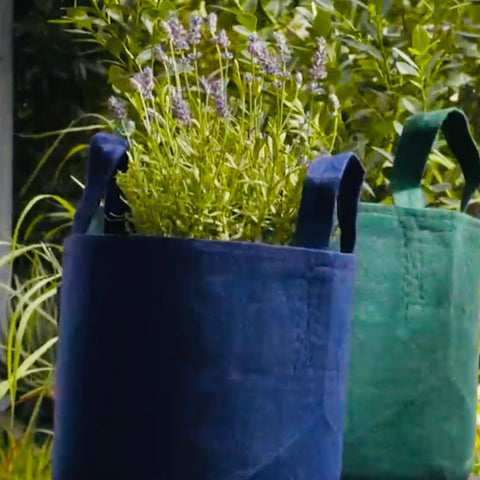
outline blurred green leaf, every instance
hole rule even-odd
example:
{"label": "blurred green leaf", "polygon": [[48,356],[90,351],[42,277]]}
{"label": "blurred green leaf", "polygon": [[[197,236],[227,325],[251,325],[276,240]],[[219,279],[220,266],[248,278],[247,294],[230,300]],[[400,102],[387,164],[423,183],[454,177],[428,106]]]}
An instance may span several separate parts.
{"label": "blurred green leaf", "polygon": [[275,22],[282,18],[288,12],[293,0],[260,0],[263,9],[268,16],[272,22]]}
{"label": "blurred green leaf", "polygon": [[419,52],[425,52],[429,48],[431,40],[431,36],[423,25],[417,25],[414,29],[412,35],[412,47]]}
{"label": "blurred green leaf", "polygon": [[316,37],[328,37],[332,30],[332,17],[328,14],[323,11],[319,11],[316,15],[311,28],[312,35]]}

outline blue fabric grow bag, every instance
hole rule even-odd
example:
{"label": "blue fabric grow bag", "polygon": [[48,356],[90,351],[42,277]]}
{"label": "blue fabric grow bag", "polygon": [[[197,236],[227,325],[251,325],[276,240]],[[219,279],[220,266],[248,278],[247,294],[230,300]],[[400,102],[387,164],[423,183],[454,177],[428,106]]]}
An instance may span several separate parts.
{"label": "blue fabric grow bag", "polygon": [[[131,235],[86,233],[105,189],[106,231],[118,229],[114,218],[123,207],[111,179],[120,163],[125,163],[126,142],[103,133],[95,136],[90,147],[89,174],[82,202],[74,221],[74,233],[65,241],[58,362],[53,480],[337,480],[340,475],[350,316],[352,300],[356,208],[364,171],[355,155],[349,154],[315,160],[306,177],[297,230],[296,247]],[[342,253],[327,250],[336,205],[342,236]]]}

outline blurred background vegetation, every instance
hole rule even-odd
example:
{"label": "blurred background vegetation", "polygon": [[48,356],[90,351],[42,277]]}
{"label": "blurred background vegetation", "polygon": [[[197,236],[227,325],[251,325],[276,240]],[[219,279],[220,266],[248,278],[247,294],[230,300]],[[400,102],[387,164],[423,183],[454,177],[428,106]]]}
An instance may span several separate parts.
{"label": "blurred background vegetation", "polygon": [[[58,0],[14,0],[14,132],[14,196],[17,216],[21,208],[36,194],[56,192],[74,198],[79,196],[81,192],[70,179],[70,175],[78,175],[81,179],[85,166],[81,157],[71,157],[63,170],[56,176],[57,170],[73,147],[88,143],[89,132],[71,132],[59,141],[56,135],[41,136],[37,139],[28,136],[63,130],[86,113],[104,111],[109,87],[105,82],[105,69],[94,53],[58,25],[48,21],[62,17],[66,7],[72,5],[72,1]],[[45,164],[32,179],[32,175],[44,157],[51,151],[55,147]],[[86,125],[80,121],[76,126]]]}

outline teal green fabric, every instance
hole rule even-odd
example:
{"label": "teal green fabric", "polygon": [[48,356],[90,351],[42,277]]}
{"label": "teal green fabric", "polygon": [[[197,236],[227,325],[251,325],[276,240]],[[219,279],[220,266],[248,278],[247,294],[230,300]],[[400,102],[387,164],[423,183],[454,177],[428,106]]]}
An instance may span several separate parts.
{"label": "teal green fabric", "polygon": [[419,186],[425,163],[438,130],[442,130],[464,173],[466,186],[462,203],[463,210],[480,182],[480,160],[478,151],[470,135],[465,115],[457,110],[443,110],[412,117],[406,125],[397,150],[391,184],[395,205],[362,204],[360,208],[355,309],[351,340],[351,352],[343,462],[343,479],[351,480],[466,480],[472,468],[475,434],[480,278],[480,221],[459,212],[424,207]]}

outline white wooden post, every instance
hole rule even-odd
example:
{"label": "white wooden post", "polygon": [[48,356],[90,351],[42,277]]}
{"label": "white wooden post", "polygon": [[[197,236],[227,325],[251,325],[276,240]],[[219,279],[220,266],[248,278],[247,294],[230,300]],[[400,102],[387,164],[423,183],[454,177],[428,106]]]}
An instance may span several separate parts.
{"label": "white wooden post", "polygon": [[[13,127],[13,78],[12,43],[13,0],[0,0],[0,241],[6,241],[11,239],[12,195],[12,155],[13,149],[12,145]],[[5,330],[7,320],[5,314],[5,297],[4,290],[0,288],[0,329]],[[7,282],[9,278],[9,272],[5,268],[0,270],[0,282]],[[4,255],[7,250],[0,246],[0,256]]]}

